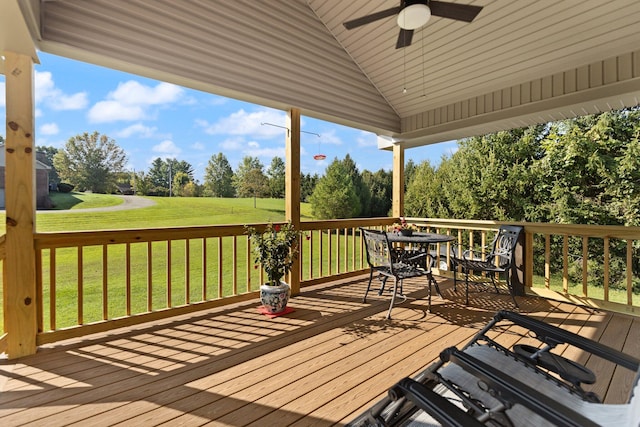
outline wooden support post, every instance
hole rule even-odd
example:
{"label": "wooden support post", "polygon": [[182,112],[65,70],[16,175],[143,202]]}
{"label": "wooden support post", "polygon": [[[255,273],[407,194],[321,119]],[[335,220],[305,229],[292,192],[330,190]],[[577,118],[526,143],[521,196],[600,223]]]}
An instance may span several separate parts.
{"label": "wooden support post", "polygon": [[393,164],[392,207],[393,217],[399,217],[404,216],[404,192],[405,188],[404,181],[404,148],[399,144],[395,144],[393,147]]}
{"label": "wooden support post", "polygon": [[37,308],[39,297],[36,293],[36,268],[34,242],[35,220],[35,168],[33,65],[32,57],[5,51],[6,117],[5,174],[6,229],[5,287],[4,302],[4,324],[7,335],[7,355],[12,359],[36,353],[37,317]]}
{"label": "wooden support post", "polygon": [[[286,183],[285,192],[285,211],[286,219],[292,223],[296,230],[300,229],[300,109],[292,109],[288,111],[287,119],[286,156],[286,164],[285,179]],[[301,261],[299,257],[293,264],[288,279],[292,295],[296,295],[300,293],[300,283]]]}

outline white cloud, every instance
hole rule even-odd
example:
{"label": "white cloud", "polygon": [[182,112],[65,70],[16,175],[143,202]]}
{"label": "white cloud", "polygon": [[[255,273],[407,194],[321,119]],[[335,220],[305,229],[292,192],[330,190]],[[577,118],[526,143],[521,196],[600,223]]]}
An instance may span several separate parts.
{"label": "white cloud", "polygon": [[146,126],[141,123],[137,123],[127,127],[116,133],[116,136],[124,138],[128,138],[135,135],[142,138],[148,138],[152,137],[155,133],[157,129],[156,127],[150,127]]}
{"label": "white cloud", "polygon": [[342,145],[342,141],[340,137],[339,137],[335,134],[335,130],[331,130],[331,131],[321,133],[320,136],[319,140],[321,144]]}
{"label": "white cloud", "polygon": [[117,121],[122,120],[138,120],[146,118],[144,109],[140,106],[126,106],[116,101],[100,101],[91,108],[88,114],[89,121],[93,123],[100,123]]}
{"label": "white cloud", "polygon": [[[286,120],[285,114],[274,110],[263,109],[253,112],[247,112],[242,109],[227,117],[223,117],[216,122],[211,124],[204,120],[196,120],[196,124],[202,127],[207,134],[215,135],[219,134],[238,135],[248,135],[253,138],[264,139],[270,139],[280,136],[284,137],[286,130],[277,126],[283,126],[284,127]],[[262,125],[262,123],[268,123],[276,125],[276,126]]]}
{"label": "white cloud", "polygon": [[131,80],[123,83],[119,83],[115,91],[110,92],[106,98],[116,101],[125,105],[158,105],[172,103],[178,100],[183,95],[183,90],[178,86],[168,83],[162,82],[154,87],[145,86],[134,80]]}
{"label": "white cloud", "polygon": [[45,135],[55,135],[59,133],[59,128],[57,124],[55,123],[46,123],[48,124],[43,124],[40,128],[40,134]]}
{"label": "white cloud", "polygon": [[77,110],[84,109],[88,104],[87,92],[80,92],[72,95],[61,95],[57,97],[55,102],[51,101],[51,108],[55,110]]}
{"label": "white cloud", "polygon": [[100,123],[118,121],[122,120],[127,121],[139,120],[149,118],[148,108],[152,106],[161,106],[173,103],[179,100],[183,95],[183,89],[172,84],[162,82],[153,87],[143,85],[136,81],[132,80],[118,84],[117,88],[108,94],[105,100],[97,102],[90,110],[88,114],[89,121],[95,123]]}
{"label": "white cloud", "polygon": [[376,135],[368,132],[361,132],[359,136],[356,138],[357,144],[360,147],[377,147],[378,144]]}
{"label": "white cloud", "polygon": [[0,107],[4,107],[5,106],[6,98],[6,89],[5,82],[0,82]]}
{"label": "white cloud", "polygon": [[201,151],[205,149],[206,148],[204,144],[199,142],[195,142],[189,147],[194,150]]}
{"label": "white cloud", "polygon": [[163,157],[171,157],[176,156],[183,151],[171,140],[166,140],[152,147],[152,151],[163,155]]}
{"label": "white cloud", "polygon": [[86,108],[88,104],[88,94],[85,92],[79,92],[71,95],[66,94],[55,85],[51,72],[38,72],[37,69],[34,73],[34,95],[36,104],[43,103],[53,110],[78,110]]}
{"label": "white cloud", "polygon": [[251,148],[259,148],[260,146],[257,142],[253,141],[252,141],[248,143],[248,146]]}
{"label": "white cloud", "polygon": [[257,147],[253,149],[244,150],[244,154],[254,157],[259,157],[267,159],[270,162],[272,158],[277,156],[283,159],[285,155],[285,151],[284,147],[268,148],[261,148]]}
{"label": "white cloud", "polygon": [[224,140],[221,144],[220,142],[219,146],[220,148],[224,150],[233,151],[242,149],[243,147],[244,140],[241,138],[232,138]]}

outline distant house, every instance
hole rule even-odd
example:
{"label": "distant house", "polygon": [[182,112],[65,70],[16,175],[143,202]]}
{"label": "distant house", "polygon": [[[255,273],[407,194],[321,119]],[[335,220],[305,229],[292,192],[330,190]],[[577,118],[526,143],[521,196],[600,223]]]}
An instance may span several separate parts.
{"label": "distant house", "polygon": [[[36,209],[45,209],[51,207],[51,201],[49,198],[49,171],[51,168],[47,163],[46,156],[42,153],[36,153]],[[0,144],[0,209],[5,209],[5,146]]]}

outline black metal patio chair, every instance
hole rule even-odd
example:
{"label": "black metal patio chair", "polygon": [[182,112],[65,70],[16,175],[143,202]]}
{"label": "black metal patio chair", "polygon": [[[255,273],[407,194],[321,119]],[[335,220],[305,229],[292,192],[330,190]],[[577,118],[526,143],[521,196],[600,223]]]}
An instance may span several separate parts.
{"label": "black metal patio chair", "polygon": [[428,310],[431,311],[431,303],[432,285],[437,285],[425,260],[420,260],[428,253],[418,253],[409,255],[401,254],[393,248],[387,237],[386,233],[382,231],[360,228],[364,240],[370,273],[369,281],[363,299],[365,303],[373,280],[374,274],[378,274],[382,282],[379,294],[383,292],[387,279],[392,278],[394,281],[389,309],[386,318],[390,319],[392,310],[398,295],[405,299],[402,289],[403,279],[426,276],[428,287]]}
{"label": "black metal patio chair", "polygon": [[[461,349],[453,347],[443,350],[440,359],[414,378],[404,378],[391,388],[388,396],[350,423],[352,427],[379,426],[417,426],[434,425],[434,421],[444,426],[475,425],[527,427],[532,426],[615,426],[636,427],[640,426],[640,360],[610,347],[532,318],[508,311],[501,311]],[[603,404],[599,396],[583,389],[582,385],[600,380],[608,384],[609,378],[598,378],[586,367],[563,357],[556,349],[568,349],[572,346],[597,359],[597,364],[612,363],[616,372],[630,377],[631,391],[625,404]],[[502,337],[512,344],[515,331],[523,338],[539,340],[535,346],[527,344],[528,349],[537,349],[532,353],[519,351],[519,344],[506,346],[498,342]],[[472,419],[462,418],[461,412]],[[500,331],[510,331],[501,336]]]}
{"label": "black metal patio chair", "polygon": [[516,309],[518,306],[515,296],[514,289],[511,282],[512,269],[514,265],[514,253],[522,228],[518,226],[512,226],[502,225],[499,229],[492,243],[490,252],[484,257],[472,249],[464,251],[461,255],[454,248],[451,258],[454,280],[454,291],[457,287],[459,269],[465,275],[465,289],[466,305],[469,305],[469,276],[471,272],[478,273],[487,273],[497,293],[499,293],[495,277],[497,275],[504,274],[508,289]]}

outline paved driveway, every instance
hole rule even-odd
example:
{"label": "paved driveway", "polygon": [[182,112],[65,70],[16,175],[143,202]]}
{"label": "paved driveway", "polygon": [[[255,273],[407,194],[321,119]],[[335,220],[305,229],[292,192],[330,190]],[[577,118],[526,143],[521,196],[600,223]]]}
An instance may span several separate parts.
{"label": "paved driveway", "polygon": [[127,196],[115,195],[123,200],[123,203],[118,205],[105,207],[81,209],[65,210],[38,210],[37,213],[44,213],[49,214],[64,213],[87,212],[99,212],[123,210],[135,209],[149,207],[155,205],[155,201],[147,199],[142,197],[129,195]]}

